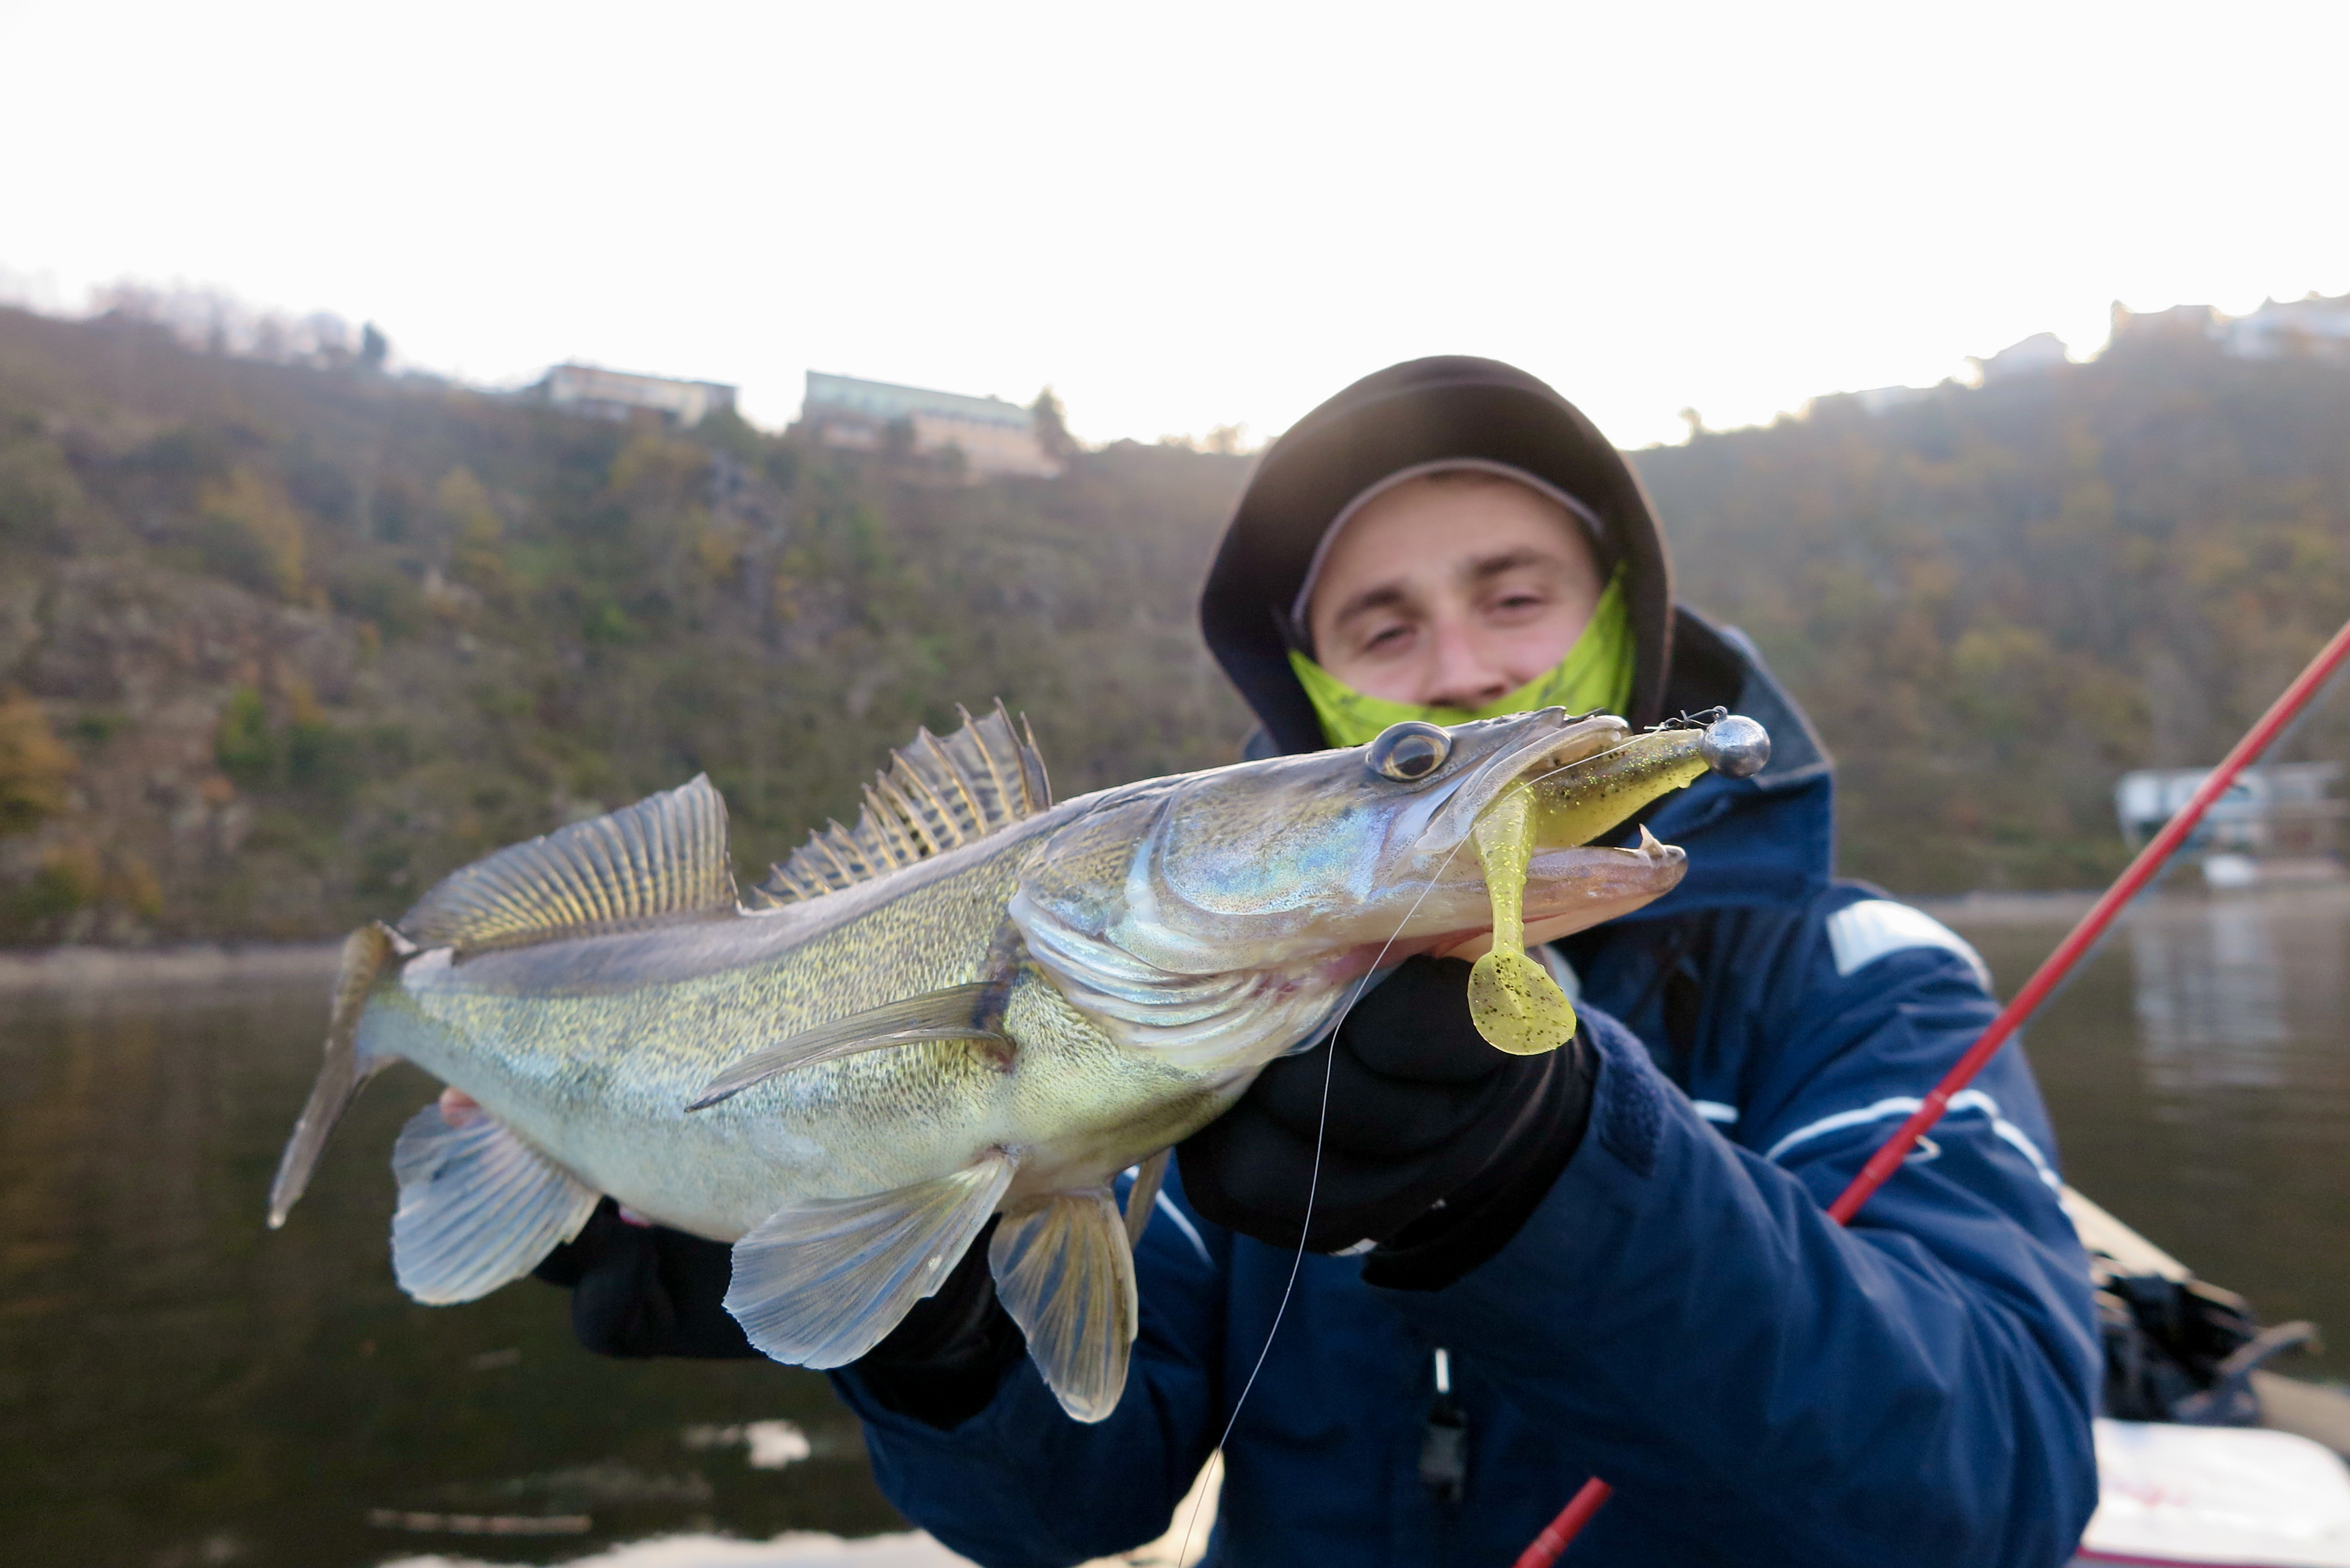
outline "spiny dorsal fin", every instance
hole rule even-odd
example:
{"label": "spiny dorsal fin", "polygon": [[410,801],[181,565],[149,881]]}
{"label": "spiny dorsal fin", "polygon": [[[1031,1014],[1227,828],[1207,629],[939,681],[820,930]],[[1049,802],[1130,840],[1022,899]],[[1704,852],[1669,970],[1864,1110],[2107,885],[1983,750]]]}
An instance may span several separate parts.
{"label": "spiny dorsal fin", "polygon": [[723,800],[704,774],[681,787],[494,854],[452,874],[425,895],[400,923],[399,931],[420,946],[475,950],[654,923],[668,917],[730,912],[736,908]]}
{"label": "spiny dorsal fin", "polygon": [[853,829],[833,822],[779,866],[750,896],[753,907],[773,907],[820,897],[978,839],[1046,809],[1052,804],[1049,783],[1024,718],[1016,725],[999,699],[991,712],[976,720],[959,706],[962,727],[942,740],[921,728],[912,743],[893,753],[891,763],[865,792],[865,805]]}

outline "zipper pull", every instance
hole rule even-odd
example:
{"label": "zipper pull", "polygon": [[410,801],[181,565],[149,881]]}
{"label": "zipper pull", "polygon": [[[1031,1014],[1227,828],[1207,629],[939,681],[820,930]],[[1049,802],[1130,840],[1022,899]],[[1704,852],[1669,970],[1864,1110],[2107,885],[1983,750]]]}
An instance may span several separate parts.
{"label": "zipper pull", "polygon": [[1438,1346],[1432,1355],[1434,1396],[1424,1431],[1419,1464],[1419,1480],[1440,1503],[1458,1504],[1463,1500],[1466,1476],[1466,1417],[1452,1393],[1449,1351]]}

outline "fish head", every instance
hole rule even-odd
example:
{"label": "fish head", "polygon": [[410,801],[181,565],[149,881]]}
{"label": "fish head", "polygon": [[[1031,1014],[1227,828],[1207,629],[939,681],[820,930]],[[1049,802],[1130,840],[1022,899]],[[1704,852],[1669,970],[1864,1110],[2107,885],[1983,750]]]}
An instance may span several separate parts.
{"label": "fish head", "polygon": [[[1448,726],[1401,723],[1363,746],[1244,763],[1168,781],[1105,806],[1062,835],[1024,888],[1018,916],[1034,941],[1045,924],[1105,943],[1149,971],[1197,976],[1321,967],[1358,972],[1490,930],[1492,913],[1483,867],[1470,838],[1480,817],[1507,791],[1575,778],[1580,801],[1604,794],[1622,807],[1601,830],[1706,769],[1703,757],[1675,777],[1657,762],[1669,752],[1698,757],[1704,736],[1690,730],[1633,735],[1622,719],[1549,709]],[[1686,870],[1683,853],[1646,836],[1631,849],[1591,846],[1593,812],[1538,812],[1523,906],[1527,922],[1575,916],[1578,929],[1634,909],[1672,889]]]}

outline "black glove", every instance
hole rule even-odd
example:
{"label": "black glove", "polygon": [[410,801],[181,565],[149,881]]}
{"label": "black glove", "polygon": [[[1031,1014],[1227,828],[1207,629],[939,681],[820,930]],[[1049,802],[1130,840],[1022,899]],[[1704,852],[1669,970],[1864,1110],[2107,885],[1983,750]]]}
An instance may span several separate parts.
{"label": "black glove", "polygon": [[[761,1355],[723,1305],[731,1277],[731,1246],[665,1227],[632,1224],[620,1219],[615,1200],[606,1198],[574,1241],[557,1247],[534,1272],[537,1278],[571,1289],[574,1335],[592,1354],[619,1357],[748,1358]],[[990,1402],[1003,1375],[1024,1352],[1024,1339],[995,1298],[986,1256],[990,1231],[984,1230],[938,1292],[916,1304],[896,1329],[855,1366],[882,1405],[945,1430],[970,1417]]]}
{"label": "black glove", "polygon": [[985,1407],[993,1399],[1003,1376],[1025,1353],[1024,1336],[995,1295],[987,1254],[995,1221],[991,1220],[937,1292],[917,1303],[895,1329],[855,1365],[869,1394],[886,1407],[943,1430],[953,1428]]}
{"label": "black glove", "polygon": [[[1362,1276],[1370,1283],[1401,1289],[1441,1289],[1500,1251],[1533,1212],[1578,1147],[1588,1117],[1594,1074],[1592,1051],[1581,1034],[1556,1052],[1525,1058],[1499,1052],[1476,1033],[1465,1001],[1470,962],[1423,958],[1409,959],[1352,1009],[1330,1043],[1269,1064],[1234,1107],[1179,1147],[1184,1195],[1205,1218],[1274,1246],[1297,1247],[1309,1189],[1315,1198],[1303,1241],[1311,1251],[1337,1253],[1373,1241]],[[1322,1130],[1319,1180],[1314,1179],[1317,1127]]]}
{"label": "black glove", "polygon": [[731,1247],[665,1227],[633,1224],[620,1219],[615,1200],[605,1198],[574,1241],[557,1247],[533,1272],[537,1278],[571,1289],[574,1334],[583,1346],[595,1354],[618,1357],[747,1358],[760,1355],[722,1304],[731,1279]]}

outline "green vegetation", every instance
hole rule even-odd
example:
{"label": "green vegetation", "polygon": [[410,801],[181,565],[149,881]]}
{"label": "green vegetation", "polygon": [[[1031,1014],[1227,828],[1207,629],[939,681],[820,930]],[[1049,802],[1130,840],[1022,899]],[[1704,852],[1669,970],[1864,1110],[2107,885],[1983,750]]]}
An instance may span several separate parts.
{"label": "green vegetation", "polygon": [[[399,909],[440,875],[482,852],[708,772],[732,805],[738,866],[754,873],[828,815],[846,815],[887,748],[998,696],[1032,717],[1062,793],[1230,760],[1249,721],[1197,644],[1191,601],[1247,465],[1232,452],[1126,443],[1072,456],[1064,479],[974,483],[910,456],[839,454],[722,417],[689,432],[586,420],[354,362],[320,369],[193,355],[137,322],[65,323],[0,310],[0,941],[318,935]],[[1880,416],[1829,399],[1805,418],[1638,454],[1668,522],[1687,598],[1748,630],[1813,711],[1846,770],[1846,865],[1904,890],[2084,885],[2117,861],[2107,791],[2126,766],[2210,761],[2350,607],[2350,376],[2308,362],[2239,363],[2194,342],[2125,341],[2097,364],[1979,390],[1950,387]],[[2350,732],[2328,715],[2300,743],[2332,755]]]}
{"label": "green vegetation", "polygon": [[[2095,363],[1974,389],[1950,386],[1876,417],[1850,398],[1823,400],[1806,418],[1639,454],[1639,466],[1668,521],[1684,597],[1746,630],[1811,711],[1841,763],[1845,867],[1906,891],[2096,886],[2120,867],[2110,789],[2126,768],[2214,763],[2344,618],[2350,618],[2350,372],[2312,360],[2243,362],[2196,337],[2124,337]],[[2350,707],[2336,700],[2313,719],[2282,757],[2350,753]]]}
{"label": "green vegetation", "polygon": [[120,320],[75,325],[0,311],[0,687],[23,689],[0,705],[0,941],[317,935],[397,912],[441,874],[487,850],[707,772],[729,797],[739,867],[755,875],[829,815],[847,814],[887,749],[1000,697],[1031,717],[1062,793],[1231,760],[1249,722],[1196,642],[1190,599],[1246,470],[1238,457],[1128,443],[1081,455],[1063,480],[968,485],[919,460],[853,459],[716,419],[689,433],[587,420],[430,381],[190,355],[155,328]]}

